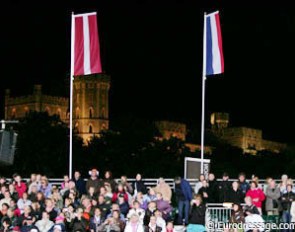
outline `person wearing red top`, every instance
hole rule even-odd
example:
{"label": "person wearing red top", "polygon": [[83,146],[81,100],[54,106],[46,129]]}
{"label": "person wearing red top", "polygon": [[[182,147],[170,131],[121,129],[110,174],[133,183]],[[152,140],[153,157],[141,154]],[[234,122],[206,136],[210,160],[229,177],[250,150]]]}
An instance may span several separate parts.
{"label": "person wearing red top", "polygon": [[17,174],[15,174],[13,175],[15,190],[17,191],[19,199],[20,198],[22,198],[24,192],[26,192],[27,188],[26,184],[22,182],[21,176]]}
{"label": "person wearing red top", "polygon": [[262,213],[262,203],[265,199],[265,195],[262,190],[263,189],[258,188],[258,186],[257,182],[252,181],[250,187],[250,188],[246,194],[246,196],[252,197],[251,198],[253,203],[257,208],[259,211],[261,215]]}
{"label": "person wearing red top", "polygon": [[128,195],[124,189],[124,187],[121,183],[120,185],[119,183],[117,191],[113,193],[112,202],[114,203],[118,203],[118,200],[119,196],[123,196],[123,197],[126,203],[127,201],[128,203]]}

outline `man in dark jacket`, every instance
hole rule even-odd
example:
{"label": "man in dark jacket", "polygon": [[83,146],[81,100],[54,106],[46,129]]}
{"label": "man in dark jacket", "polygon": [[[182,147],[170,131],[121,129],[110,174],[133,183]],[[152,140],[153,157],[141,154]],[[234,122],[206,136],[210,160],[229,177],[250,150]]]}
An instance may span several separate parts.
{"label": "man in dark jacket", "polygon": [[142,182],[142,178],[141,174],[137,174],[136,177],[136,179],[132,186],[132,187],[134,191],[134,195],[135,195],[139,192],[143,193],[144,194],[148,193],[147,192],[146,186],[145,185],[143,181]]}
{"label": "man in dark jacket", "polygon": [[229,199],[229,194],[231,187],[231,182],[229,181],[229,177],[227,173],[224,173],[222,179],[221,183],[220,181],[218,188],[219,186],[219,203],[227,202]]}
{"label": "man in dark jacket", "polygon": [[239,188],[238,182],[236,181],[235,180],[232,184],[232,188],[229,191],[229,196],[228,201],[236,204],[240,204],[243,203],[244,199],[243,194]]}
{"label": "man in dark jacket", "polygon": [[[192,189],[188,181],[180,177],[176,177],[175,180],[175,193],[178,204],[178,224],[183,224],[183,219],[185,220],[184,222],[187,226],[188,223],[190,206],[190,202],[192,198]],[[184,209],[184,219],[183,216],[183,207]]]}
{"label": "man in dark jacket", "polygon": [[74,173],[74,177],[73,181],[75,182],[76,188],[80,194],[81,196],[85,194],[86,194],[86,189],[85,182],[81,177],[81,175],[79,171],[75,171]]}
{"label": "man in dark jacket", "polygon": [[216,180],[215,179],[215,175],[213,173],[209,173],[208,178],[208,183],[209,187],[208,185],[209,190],[208,194],[210,197],[210,203],[217,203],[218,201],[218,184]]}
{"label": "man in dark jacket", "polygon": [[[289,184],[287,186],[287,191],[286,193],[282,195],[281,200],[281,204],[283,209],[283,213],[282,218],[284,223],[290,223],[291,221],[291,215],[290,211],[292,203],[295,199],[295,195],[292,191],[292,186],[293,185]],[[286,230],[284,231],[289,231],[287,230]]]}
{"label": "man in dark jacket", "polygon": [[94,187],[95,191],[95,193],[99,193],[101,185],[102,187],[103,185],[102,181],[98,179],[99,172],[95,168],[93,169],[89,172],[90,176],[90,177],[87,182],[86,185],[86,191],[88,192],[90,187]]}
{"label": "man in dark jacket", "polygon": [[239,188],[242,194],[243,199],[245,197],[247,192],[250,188],[250,186],[248,182],[246,181],[246,177],[245,173],[240,173],[238,179]]}

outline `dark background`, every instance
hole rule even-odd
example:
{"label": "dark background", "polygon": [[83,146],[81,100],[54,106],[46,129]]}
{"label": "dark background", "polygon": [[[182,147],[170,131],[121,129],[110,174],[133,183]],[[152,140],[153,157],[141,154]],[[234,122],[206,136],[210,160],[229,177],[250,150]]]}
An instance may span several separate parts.
{"label": "dark background", "polygon": [[294,139],[295,119],[294,101],[295,97],[294,86],[295,20],[294,8],[287,4],[256,3],[253,1],[248,1],[242,5],[225,5],[225,1],[95,1],[50,1],[44,0],[36,4],[31,1],[15,1],[2,3],[0,18],[1,37],[0,41],[1,73],[0,97],[1,109],[0,118],[3,118],[4,88],[11,88],[13,95],[31,93],[33,84],[38,83],[42,84],[46,93],[68,96],[69,92],[70,46],[70,24],[71,12],[80,13],[97,10],[103,66],[104,71],[111,75],[112,81],[110,100],[111,125],[127,114],[152,120],[167,119],[185,122],[191,128],[197,132],[200,126],[201,106],[201,83],[203,15],[204,11],[220,10],[224,46],[225,74],[210,78],[207,82],[207,125],[209,113],[215,111],[228,111],[231,117],[231,126],[247,126],[264,129],[266,138],[292,143]]}

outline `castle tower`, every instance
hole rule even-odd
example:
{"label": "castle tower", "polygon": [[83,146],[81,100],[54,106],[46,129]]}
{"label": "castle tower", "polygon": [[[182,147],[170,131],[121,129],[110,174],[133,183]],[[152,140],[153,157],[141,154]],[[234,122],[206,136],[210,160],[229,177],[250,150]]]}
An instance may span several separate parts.
{"label": "castle tower", "polygon": [[211,114],[211,121],[210,119],[212,129],[218,131],[227,128],[229,123],[229,114],[227,113],[219,112],[215,112]]}
{"label": "castle tower", "polygon": [[109,97],[110,81],[110,77],[104,74],[99,74],[95,75],[81,76],[75,77],[74,81],[73,98],[73,124],[74,132],[78,134],[82,138],[85,143],[93,136],[99,136],[100,131],[104,130],[109,128]]}

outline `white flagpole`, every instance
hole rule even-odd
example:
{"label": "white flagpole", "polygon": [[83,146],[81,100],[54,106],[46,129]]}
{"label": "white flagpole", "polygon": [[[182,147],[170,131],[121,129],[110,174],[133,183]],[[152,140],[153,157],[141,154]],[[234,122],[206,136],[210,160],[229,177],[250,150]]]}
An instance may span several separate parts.
{"label": "white flagpole", "polygon": [[207,46],[206,39],[206,11],[204,14],[204,18],[203,45],[203,64],[202,83],[202,107],[201,126],[201,174],[204,174],[204,146],[205,128],[205,93],[206,75],[206,44]]}
{"label": "white flagpole", "polygon": [[73,89],[74,71],[74,50],[75,28],[75,24],[74,13],[72,13],[72,17],[71,24],[72,22],[71,29],[71,63],[70,82],[70,132],[69,153],[69,177],[71,180],[72,176],[72,153],[73,135]]}

